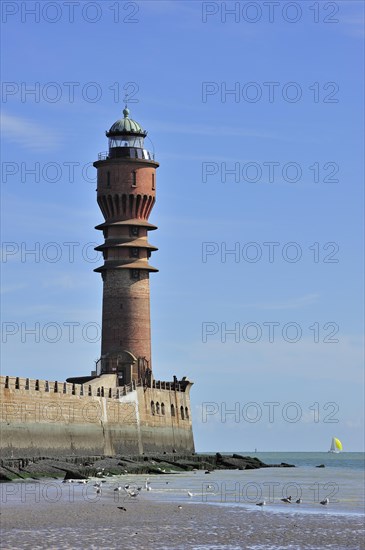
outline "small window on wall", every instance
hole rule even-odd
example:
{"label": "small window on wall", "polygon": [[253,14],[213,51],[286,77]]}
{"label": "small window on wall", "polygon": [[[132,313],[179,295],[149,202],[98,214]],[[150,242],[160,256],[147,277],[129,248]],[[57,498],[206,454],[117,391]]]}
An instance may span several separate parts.
{"label": "small window on wall", "polygon": [[139,258],[139,249],[138,247],[134,247],[130,249],[130,257],[137,258]]}
{"label": "small window on wall", "polygon": [[155,175],[153,172],[152,177],[152,190],[155,190]]}
{"label": "small window on wall", "polygon": [[134,226],[130,227],[130,236],[133,236],[138,237],[139,235],[139,227],[137,226]]}
{"label": "small window on wall", "polygon": [[140,276],[140,270],[136,269],[132,269],[131,272],[131,278],[135,280],[139,280]]}
{"label": "small window on wall", "polygon": [[132,187],[136,187],[137,185],[137,174],[135,170],[133,171],[132,172]]}

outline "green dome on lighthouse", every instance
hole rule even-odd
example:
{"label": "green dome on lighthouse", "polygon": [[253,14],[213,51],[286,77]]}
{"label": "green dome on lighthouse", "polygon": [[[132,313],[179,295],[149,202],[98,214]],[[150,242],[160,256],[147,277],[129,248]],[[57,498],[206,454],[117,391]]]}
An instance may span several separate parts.
{"label": "green dome on lighthouse", "polygon": [[110,129],[106,134],[108,137],[114,135],[137,135],[146,136],[147,132],[141,127],[139,123],[129,117],[130,112],[126,105],[123,111],[124,117],[118,120],[112,125]]}

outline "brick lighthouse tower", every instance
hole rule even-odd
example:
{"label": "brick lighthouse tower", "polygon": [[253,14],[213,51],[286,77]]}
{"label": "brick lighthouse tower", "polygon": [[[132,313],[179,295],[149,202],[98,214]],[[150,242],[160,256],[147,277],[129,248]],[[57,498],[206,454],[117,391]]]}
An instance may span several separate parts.
{"label": "brick lighthouse tower", "polygon": [[147,133],[137,122],[130,118],[130,113],[127,107],[123,111],[123,118],[116,121],[106,133],[109,144],[108,152],[100,154],[94,165],[97,170],[97,200],[105,221],[95,228],[103,231],[105,242],[95,249],[103,252],[104,264],[94,271],[101,273],[103,281],[102,341],[98,374],[117,374],[118,384],[123,385],[142,380],[148,383],[152,375],[151,354],[150,304],[149,275],[158,270],[149,264],[150,253],[158,249],[148,242],[148,232],[158,228],[147,221],[155,202],[156,184],[156,169],[159,165],[154,159],[154,154],[146,149],[144,143]]}

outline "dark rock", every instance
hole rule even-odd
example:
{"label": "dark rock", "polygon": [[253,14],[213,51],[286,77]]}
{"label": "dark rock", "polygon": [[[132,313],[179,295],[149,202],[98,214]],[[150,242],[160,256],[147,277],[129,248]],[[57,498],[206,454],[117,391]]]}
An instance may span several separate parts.
{"label": "dark rock", "polygon": [[65,473],[64,480],[73,479],[84,480],[89,478],[77,471],[73,470],[66,470]]}

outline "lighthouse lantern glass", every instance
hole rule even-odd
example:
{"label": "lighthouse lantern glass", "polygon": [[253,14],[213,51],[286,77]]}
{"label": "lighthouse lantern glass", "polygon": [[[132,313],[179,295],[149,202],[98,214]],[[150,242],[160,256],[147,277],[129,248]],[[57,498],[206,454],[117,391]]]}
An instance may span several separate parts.
{"label": "lighthouse lantern glass", "polygon": [[114,136],[109,139],[109,148],[122,147],[130,147],[139,148],[143,149],[144,145],[144,138],[140,136],[120,135],[122,136]]}

